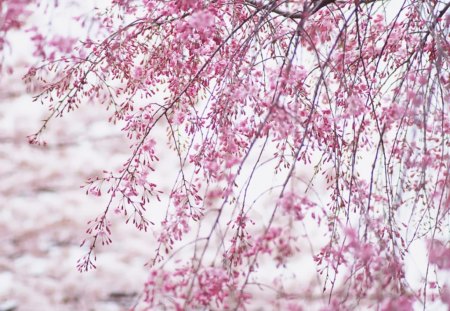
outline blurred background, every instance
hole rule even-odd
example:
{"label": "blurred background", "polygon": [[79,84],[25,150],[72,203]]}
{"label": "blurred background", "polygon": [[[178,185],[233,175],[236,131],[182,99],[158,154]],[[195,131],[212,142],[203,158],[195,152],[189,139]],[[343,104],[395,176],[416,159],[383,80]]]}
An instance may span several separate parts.
{"label": "blurred background", "polygon": [[[107,247],[100,247],[96,270],[80,274],[76,268],[77,260],[87,251],[79,246],[85,235],[88,221],[96,217],[106,205],[106,198],[88,197],[81,187],[89,177],[99,175],[103,169],[118,169],[129,153],[119,127],[107,123],[109,114],[104,108],[94,103],[85,106],[61,119],[53,119],[44,135],[49,145],[41,147],[29,145],[27,136],[37,132],[48,114],[48,108],[32,100],[33,90],[29,91],[21,79],[30,66],[38,63],[29,30],[33,26],[43,26],[49,34],[69,34],[76,37],[80,24],[73,18],[91,13],[100,2],[94,1],[84,4],[67,1],[55,9],[41,1],[43,5],[34,12],[29,12],[22,16],[25,25],[20,29],[0,33],[8,43],[2,51],[2,71],[0,78],[0,311],[81,310],[124,310],[137,299],[147,276],[147,270],[144,266],[154,248],[151,244],[152,235],[141,232],[119,220],[114,224],[113,243]],[[0,24],[4,24],[8,3],[0,2]],[[20,5],[23,1],[10,1],[10,5]]]}

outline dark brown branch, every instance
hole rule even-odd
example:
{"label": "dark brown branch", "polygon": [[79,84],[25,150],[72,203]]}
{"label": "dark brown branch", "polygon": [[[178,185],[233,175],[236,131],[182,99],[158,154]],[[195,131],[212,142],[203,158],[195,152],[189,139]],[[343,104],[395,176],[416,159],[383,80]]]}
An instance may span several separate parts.
{"label": "dark brown branch", "polygon": [[[276,7],[270,11],[284,17],[295,19],[299,19],[305,16],[304,11],[299,10],[295,11],[284,10],[278,7]],[[336,2],[336,0],[312,0],[310,4],[312,8],[307,9],[308,15],[312,15],[316,13],[323,8],[327,6]],[[254,0],[246,0],[245,3],[253,7],[257,8],[261,8],[265,4],[262,2]],[[360,0],[359,3],[364,4],[369,4],[378,0]]]}
{"label": "dark brown branch", "polygon": [[[272,12],[282,16],[294,19],[298,19],[303,17],[303,11],[296,11],[292,12],[285,10],[278,8],[280,7],[276,7],[271,10]],[[262,2],[253,0],[246,0],[245,3],[256,8],[259,8],[263,6],[264,5]]]}

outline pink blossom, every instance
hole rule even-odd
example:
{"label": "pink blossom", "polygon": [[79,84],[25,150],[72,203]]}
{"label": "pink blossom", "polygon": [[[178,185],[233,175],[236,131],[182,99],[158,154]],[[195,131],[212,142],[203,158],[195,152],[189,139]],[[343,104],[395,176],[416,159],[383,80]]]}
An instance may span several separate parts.
{"label": "pink blossom", "polygon": [[430,240],[428,241],[429,253],[429,260],[431,264],[435,264],[439,269],[450,269],[450,247],[446,245],[441,241],[434,239],[435,240]]}
{"label": "pink blossom", "polygon": [[[28,121],[2,122],[16,107],[0,111],[0,162],[5,169],[2,196],[17,191],[17,197],[6,200],[4,206],[46,193],[50,183],[59,183],[62,174],[49,173],[38,163],[24,160],[26,152],[15,152],[16,140],[27,135],[35,151],[49,152],[67,145],[95,146],[100,155],[76,165],[81,173],[89,161],[102,163],[106,158],[121,159],[109,171],[91,169],[84,189],[99,201],[85,231],[82,256],[77,265],[79,272],[94,269],[96,258],[108,252],[114,232],[121,232],[120,219],[151,235],[146,246],[150,271],[141,301],[143,308],[182,310],[211,309],[247,310],[262,304],[266,309],[297,308],[299,302],[317,310],[352,310],[356,307],[389,310],[408,310],[421,301],[426,309],[426,298],[448,300],[446,288],[438,282],[449,267],[449,247],[441,233],[448,232],[449,182],[449,103],[448,23],[449,5],[443,1],[398,3],[394,1],[168,0],[114,0],[100,10],[81,13],[62,1],[9,0],[0,2],[0,39],[2,95],[5,103],[19,95],[13,88],[22,85],[14,77],[23,65],[12,61],[17,50],[30,58],[27,62],[34,65],[23,78],[30,91],[25,95],[50,109],[33,135],[20,127]],[[108,154],[101,154],[102,146],[120,134],[102,136],[102,128],[83,123],[58,127],[59,118],[90,112],[94,104],[105,108],[111,127],[121,131],[123,137]],[[436,273],[417,283],[410,274],[409,257],[416,242],[428,241],[428,260],[416,261],[434,265]],[[71,37],[56,25],[60,5],[64,8],[68,28],[81,29]],[[27,37],[32,47],[28,50],[14,44],[14,34]],[[19,247],[14,234],[8,228],[4,249]],[[5,218],[20,219],[24,215],[7,210]],[[20,182],[11,183],[8,177],[21,171]],[[0,222],[0,230],[9,226],[8,220]],[[78,218],[78,213],[62,219]],[[9,258],[2,266],[10,267]],[[61,142],[55,136],[68,138]],[[426,287],[435,281],[435,288]]]}

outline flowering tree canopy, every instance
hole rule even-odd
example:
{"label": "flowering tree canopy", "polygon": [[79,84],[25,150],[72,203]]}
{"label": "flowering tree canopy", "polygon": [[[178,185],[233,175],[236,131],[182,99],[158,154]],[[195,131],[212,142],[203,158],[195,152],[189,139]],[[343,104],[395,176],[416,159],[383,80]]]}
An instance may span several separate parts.
{"label": "flowering tree canopy", "polygon": [[[84,31],[82,37],[53,35],[35,26],[29,29],[40,64],[31,67],[24,79],[36,93],[35,100],[47,104],[51,110],[41,129],[29,137],[31,144],[46,144],[42,136],[53,120],[90,102],[104,105],[111,113],[110,121],[120,126],[130,140],[130,156],[119,171],[107,172],[86,182],[87,194],[108,196],[109,202],[87,226],[86,254],[79,262],[78,269],[83,272],[95,267],[96,246],[112,242],[111,218],[119,217],[155,235],[156,245],[150,245],[149,276],[139,303],[149,309],[202,310],[243,310],[270,303],[270,309],[291,310],[353,310],[358,307],[381,310],[413,310],[437,302],[450,308],[450,284],[444,282],[450,268],[450,113],[450,1],[330,0],[114,0],[95,14],[74,17]],[[0,52],[7,56],[7,32],[20,27],[37,0],[0,0],[2,18]],[[427,252],[424,273],[411,272],[411,253],[421,244]],[[172,175],[160,171],[172,167]],[[59,4],[50,0],[49,7]]]}

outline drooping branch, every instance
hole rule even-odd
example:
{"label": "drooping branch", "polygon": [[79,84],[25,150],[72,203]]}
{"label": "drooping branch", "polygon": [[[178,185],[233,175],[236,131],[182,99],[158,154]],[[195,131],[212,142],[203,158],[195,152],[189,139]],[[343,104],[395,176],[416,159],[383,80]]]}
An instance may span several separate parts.
{"label": "drooping branch", "polygon": [[[293,19],[299,19],[305,16],[305,10],[307,11],[308,15],[312,15],[316,13],[323,8],[331,4],[336,3],[336,0],[314,0],[310,2],[309,9],[307,4],[304,6],[303,10],[294,10],[290,11],[288,10],[282,9],[278,6],[272,9],[272,12],[277,14],[281,16]],[[265,4],[258,1],[250,0],[246,0],[245,3],[253,7],[259,8]],[[358,0],[354,2],[357,4],[367,4],[372,3],[379,0]],[[289,4],[289,1],[284,2]]]}

